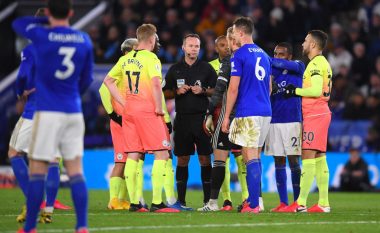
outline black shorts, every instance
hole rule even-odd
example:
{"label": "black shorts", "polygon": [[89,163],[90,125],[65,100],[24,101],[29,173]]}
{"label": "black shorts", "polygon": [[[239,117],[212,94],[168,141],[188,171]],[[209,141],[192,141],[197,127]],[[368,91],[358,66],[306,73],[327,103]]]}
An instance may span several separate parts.
{"label": "black shorts", "polygon": [[177,156],[187,156],[195,154],[195,147],[196,145],[198,155],[208,155],[212,154],[211,139],[203,130],[203,123],[205,114],[177,114],[174,121],[174,128],[173,126],[174,133],[174,154]]}
{"label": "black shorts", "polygon": [[[241,150],[242,147],[233,143],[229,141],[228,135],[230,135],[228,133],[224,133],[221,129],[224,117],[224,111],[219,117],[217,123],[214,134],[213,133],[212,140],[212,147],[213,149],[217,149],[229,151],[232,150],[236,151],[237,150]],[[233,118],[230,118],[230,122],[232,122]],[[224,110],[223,108],[222,111]]]}

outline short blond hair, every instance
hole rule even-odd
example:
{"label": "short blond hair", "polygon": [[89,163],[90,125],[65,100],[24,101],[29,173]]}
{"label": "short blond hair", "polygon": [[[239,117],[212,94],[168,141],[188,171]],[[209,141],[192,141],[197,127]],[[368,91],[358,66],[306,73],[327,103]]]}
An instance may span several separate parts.
{"label": "short blond hair", "polygon": [[229,27],[227,30],[227,38],[231,40],[233,39],[233,27]]}
{"label": "short blond hair", "polygon": [[137,28],[136,32],[137,38],[139,42],[141,41],[145,41],[152,36],[156,34],[157,30],[155,26],[152,24],[143,24]]}

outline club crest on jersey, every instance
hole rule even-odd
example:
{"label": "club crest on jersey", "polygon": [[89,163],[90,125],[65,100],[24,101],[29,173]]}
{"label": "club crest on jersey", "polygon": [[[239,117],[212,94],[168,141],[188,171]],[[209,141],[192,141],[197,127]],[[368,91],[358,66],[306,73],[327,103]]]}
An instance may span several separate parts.
{"label": "club crest on jersey", "polygon": [[177,88],[181,88],[184,84],[185,86],[185,79],[177,79]]}
{"label": "club crest on jersey", "polygon": [[282,74],[285,75],[288,73],[288,70],[284,69],[286,70],[283,70]]}
{"label": "club crest on jersey", "polygon": [[167,140],[163,140],[162,143],[163,146],[166,147],[170,147],[170,142]]}
{"label": "club crest on jersey", "polygon": [[117,159],[120,160],[124,157],[123,156],[122,153],[118,153],[117,155]]}

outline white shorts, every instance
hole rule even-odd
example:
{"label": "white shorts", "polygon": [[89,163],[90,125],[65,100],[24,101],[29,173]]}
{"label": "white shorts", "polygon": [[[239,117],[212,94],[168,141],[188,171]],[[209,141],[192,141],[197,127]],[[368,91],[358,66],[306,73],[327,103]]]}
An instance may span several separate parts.
{"label": "white shorts", "polygon": [[278,123],[270,124],[270,128],[267,137],[265,141],[265,152],[264,150],[265,155],[274,156],[300,155],[302,151],[302,140],[301,142],[302,124],[299,122],[294,122],[290,123]]}
{"label": "white shorts", "polygon": [[17,151],[17,152],[21,152],[28,153],[28,149],[30,144],[31,138],[32,128],[33,124],[33,120],[28,119],[21,117],[20,117],[12,133],[12,135],[10,141],[9,146]]}
{"label": "white shorts", "polygon": [[235,117],[232,122],[230,126],[229,140],[233,143],[239,145],[243,147],[247,147],[254,148],[262,147],[263,145],[269,129],[271,117],[254,116],[248,117]]}
{"label": "white shorts", "polygon": [[74,113],[72,114],[57,112],[40,111],[35,113],[31,142],[29,150],[29,157],[36,160],[48,161],[49,162],[61,155],[64,160],[72,160],[79,156],[83,156],[84,133],[85,129],[83,116],[82,113]]}

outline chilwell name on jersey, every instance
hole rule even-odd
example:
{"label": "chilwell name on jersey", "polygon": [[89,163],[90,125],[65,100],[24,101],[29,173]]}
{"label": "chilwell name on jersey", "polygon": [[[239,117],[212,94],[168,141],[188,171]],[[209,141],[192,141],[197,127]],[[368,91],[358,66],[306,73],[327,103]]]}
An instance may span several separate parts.
{"label": "chilwell name on jersey", "polygon": [[81,43],[85,43],[85,41],[84,37],[80,34],[76,33],[68,34],[52,32],[51,31],[48,35],[49,42],[50,41],[55,42],[68,43],[66,42]]}

